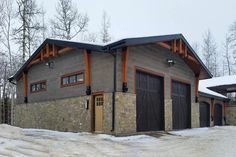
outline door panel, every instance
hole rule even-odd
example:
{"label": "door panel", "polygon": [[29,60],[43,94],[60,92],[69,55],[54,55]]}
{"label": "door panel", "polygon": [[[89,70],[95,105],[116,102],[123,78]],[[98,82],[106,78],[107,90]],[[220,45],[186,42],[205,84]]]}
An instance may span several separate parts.
{"label": "door panel", "polygon": [[163,78],[153,75],[138,71],[136,73],[136,106],[137,114],[136,118],[137,124],[137,131],[148,131],[163,130],[164,128],[164,115],[163,90]]}
{"label": "door panel", "polygon": [[222,124],[222,106],[219,104],[215,104],[214,119],[214,125],[216,125],[221,126]]}
{"label": "door panel", "polygon": [[190,128],[191,126],[191,101],[190,97],[191,97],[190,89],[190,85],[182,83],[176,81],[172,81],[172,115],[173,129],[183,129]]}
{"label": "door panel", "polygon": [[210,125],[210,105],[208,103],[202,102],[201,102],[199,106],[200,116],[200,127],[209,127]]}
{"label": "door panel", "polygon": [[94,103],[95,107],[95,131],[98,132],[102,132],[103,130],[103,96],[101,95],[97,96],[96,95],[94,99],[95,101]]}

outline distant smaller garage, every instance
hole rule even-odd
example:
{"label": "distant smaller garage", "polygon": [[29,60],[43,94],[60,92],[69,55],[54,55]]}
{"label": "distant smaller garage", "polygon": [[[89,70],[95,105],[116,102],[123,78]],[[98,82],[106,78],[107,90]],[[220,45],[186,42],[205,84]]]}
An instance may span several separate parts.
{"label": "distant smaller garage", "polygon": [[205,102],[201,102],[199,106],[200,116],[200,127],[209,127],[210,125],[210,104],[209,104]]}
{"label": "distant smaller garage", "polygon": [[215,104],[214,115],[214,125],[221,126],[222,126],[222,105],[220,104]]}

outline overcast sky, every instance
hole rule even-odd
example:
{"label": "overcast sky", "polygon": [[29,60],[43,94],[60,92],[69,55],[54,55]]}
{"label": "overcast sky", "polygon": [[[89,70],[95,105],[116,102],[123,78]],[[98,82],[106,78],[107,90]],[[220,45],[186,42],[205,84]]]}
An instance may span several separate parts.
{"label": "overcast sky", "polygon": [[[196,42],[201,42],[203,34],[207,29],[211,30],[218,44],[222,43],[229,26],[231,24],[236,20],[236,0],[115,0],[74,0],[77,4],[80,11],[88,14],[90,19],[89,24],[89,31],[94,32],[98,32],[100,28],[102,13],[104,9],[107,12],[111,19],[111,33],[113,37],[113,40],[119,39],[124,37],[139,36],[147,36],[181,33],[185,36],[190,43]],[[39,4],[43,5],[49,18],[55,13],[55,6],[58,0],[38,0]]]}

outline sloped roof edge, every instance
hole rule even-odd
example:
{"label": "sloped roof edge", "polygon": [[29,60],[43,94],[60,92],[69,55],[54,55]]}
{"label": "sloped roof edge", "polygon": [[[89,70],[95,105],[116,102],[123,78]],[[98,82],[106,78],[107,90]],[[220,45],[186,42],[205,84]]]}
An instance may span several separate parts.
{"label": "sloped roof edge", "polygon": [[162,42],[172,40],[179,39],[183,40],[191,51],[194,56],[200,64],[201,65],[203,70],[207,73],[208,77],[211,79],[212,75],[201,60],[182,34],[171,34],[171,35],[151,36],[147,37],[127,38],[119,40],[115,42],[110,43],[106,45],[101,45],[89,43],[78,42],[66,40],[54,39],[46,39],[38,48],[32,55],[16,73],[15,75],[8,79],[10,80],[10,81],[17,78],[21,73],[33,59],[47,43],[50,44],[55,44],[61,46],[69,46],[77,48],[86,49],[93,51],[105,52],[109,52],[116,49],[121,48],[128,46],[145,44],[158,42]]}

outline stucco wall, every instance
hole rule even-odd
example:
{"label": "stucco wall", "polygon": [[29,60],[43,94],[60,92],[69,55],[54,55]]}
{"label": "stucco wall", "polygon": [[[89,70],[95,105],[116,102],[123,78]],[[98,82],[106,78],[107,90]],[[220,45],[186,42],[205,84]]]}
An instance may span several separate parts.
{"label": "stucco wall", "polygon": [[[28,101],[29,103],[36,102],[52,100],[60,98],[67,98],[76,96],[81,95],[85,95],[85,84],[81,84],[74,86],[65,87],[61,88],[61,76],[66,74],[71,73],[76,71],[85,70],[84,63],[84,58],[82,50],[76,50],[78,51],[71,52],[57,57],[49,60],[50,61],[54,64],[53,68],[50,68],[44,64],[47,63],[44,61],[31,67],[28,71]],[[46,80],[47,82],[47,90],[45,91],[35,93],[31,93],[30,90],[30,84],[42,80]],[[17,82],[17,89],[24,89],[22,84]],[[23,94],[19,94],[18,101],[18,103],[23,103],[22,100],[21,96],[23,96]],[[23,90],[21,90],[17,92],[23,93]]]}
{"label": "stucco wall", "polygon": [[[78,50],[73,52],[68,53],[49,60],[54,63],[53,69],[45,65],[46,62],[42,62],[31,67],[28,72],[28,103],[36,102],[54,100],[63,98],[67,98],[85,95],[86,88],[85,84],[80,84],[78,85],[65,87],[61,88],[61,76],[65,74],[71,73],[77,71],[85,70],[84,57],[82,50]],[[113,56],[109,54],[105,53],[97,52],[91,52],[91,86],[92,92],[102,91],[107,92],[113,92]],[[30,91],[30,84],[42,80],[47,80],[47,90],[42,92],[32,93]],[[24,94],[23,81],[21,80],[17,82],[17,103],[23,103],[24,99]]]}
{"label": "stucco wall", "polygon": [[113,57],[111,54],[98,52],[92,52],[91,57],[91,78],[92,82],[91,87],[93,92],[101,91],[106,92],[112,92],[113,90]]}
{"label": "stucco wall", "polygon": [[[14,125],[25,128],[38,128],[54,130],[65,131],[70,131],[74,132],[81,131],[91,131],[91,96],[83,96],[81,97],[71,98],[67,99],[63,99],[52,101],[38,102],[34,103],[22,104],[15,105],[14,110]],[[85,107],[85,103],[88,98],[89,100],[89,108],[88,111]]]}

